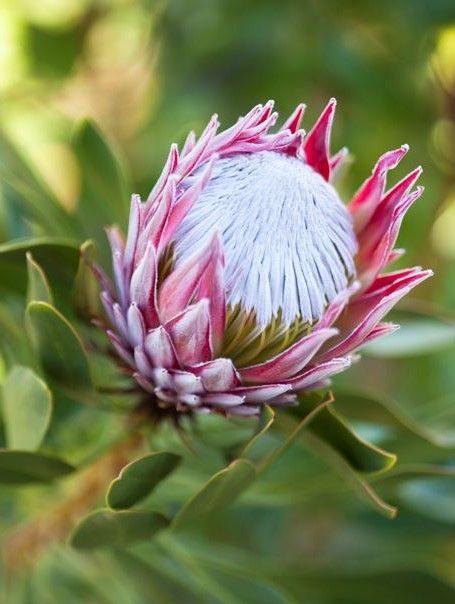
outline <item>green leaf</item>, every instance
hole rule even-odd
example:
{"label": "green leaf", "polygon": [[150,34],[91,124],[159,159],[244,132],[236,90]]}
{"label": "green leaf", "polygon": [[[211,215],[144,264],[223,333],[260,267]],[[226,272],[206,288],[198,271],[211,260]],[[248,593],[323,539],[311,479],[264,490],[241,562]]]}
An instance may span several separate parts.
{"label": "green leaf", "polygon": [[46,384],[29,367],[14,366],[8,374],[2,388],[3,412],[8,447],[28,451],[33,451],[39,448],[49,426],[52,412],[52,395]]}
{"label": "green leaf", "polygon": [[358,496],[382,514],[390,518],[394,518],[398,512],[397,508],[385,502],[365,479],[358,472],[354,471],[352,467],[339,452],[323,439],[309,431],[305,433],[305,440],[309,448],[328,463],[328,464]]}
{"label": "green leaf", "polygon": [[88,360],[81,341],[74,329],[66,319],[52,306],[43,302],[31,302],[28,306],[26,312],[26,324],[31,340],[45,372],[63,389],[69,392],[77,394],[89,393],[93,391],[91,376]]}
{"label": "green leaf", "polygon": [[98,510],[83,518],[70,537],[70,544],[77,549],[90,550],[105,547],[125,547],[133,543],[143,540],[150,540],[155,534],[169,525],[169,520],[158,512],[144,511],[124,511]]}
{"label": "green leaf", "polygon": [[[299,435],[305,444],[330,465],[357,494],[382,513],[392,518],[396,515],[397,509],[383,501],[368,483],[355,469],[372,473],[373,477],[380,475],[395,464],[397,457],[361,439],[355,434],[338,414],[333,413],[331,406],[335,400],[330,396],[321,403],[319,394],[314,394],[300,397],[300,406],[293,411],[297,417],[305,416],[298,424],[290,415],[280,414],[277,418],[277,426],[282,429],[294,428],[280,449],[286,449]],[[283,452],[279,450],[274,452],[260,466],[267,467]]]}
{"label": "green leaf", "polygon": [[[400,430],[401,434],[408,432],[413,436],[425,440],[432,445],[439,447],[453,447],[455,440],[453,405],[450,397],[441,401],[431,401],[428,406],[430,411],[429,416],[422,420],[418,420],[404,412],[400,407],[391,401],[360,390],[344,390],[337,390],[337,405],[350,420],[358,420],[381,426],[391,427]],[[415,450],[411,455],[415,457]],[[402,437],[398,444],[402,442]]]}
{"label": "green leaf", "polygon": [[[384,450],[364,440],[357,435],[340,414],[334,411],[333,406],[321,410],[311,423],[310,431],[317,436],[328,443],[352,468],[360,472],[375,473],[387,471],[395,465],[397,459],[395,455]],[[310,397],[301,396],[299,414],[303,411],[307,412],[315,406],[314,400]]]}
{"label": "green leaf", "polygon": [[83,121],[76,132],[74,140],[74,149],[80,164],[82,179],[82,189],[76,213],[88,237],[95,239],[103,262],[108,262],[109,255],[105,232],[105,226],[114,223],[125,225],[127,221],[129,208],[129,197],[127,193],[129,189],[126,184],[124,174],[117,157],[104,136],[94,124],[89,121]]}
{"label": "green leaf", "polygon": [[66,475],[74,471],[75,468],[62,460],[52,456],[26,451],[21,451],[0,449],[0,484],[6,484],[15,485],[48,482]]}
{"label": "green leaf", "polygon": [[399,358],[430,354],[448,349],[455,346],[455,325],[430,317],[414,319],[401,322],[399,330],[366,346],[363,351],[368,355],[383,358]]}
{"label": "green leaf", "polygon": [[253,464],[246,460],[238,459],[214,475],[209,480],[179,511],[174,518],[171,525],[172,528],[178,528],[191,522],[200,517],[213,512],[218,511],[234,502],[242,493],[254,480],[256,476],[256,470]]}
{"label": "green leaf", "polygon": [[80,245],[80,259],[73,290],[73,300],[76,311],[81,315],[90,318],[98,315],[100,306],[99,293],[100,290],[98,282],[90,265],[95,261],[96,253],[96,247],[93,241],[89,240]]}
{"label": "green leaf", "polygon": [[181,460],[181,456],[165,451],[152,453],[136,460],[125,466],[122,470],[118,478],[113,481],[109,487],[106,498],[107,505],[112,508],[117,509],[125,509],[130,507],[150,494],[157,485],[177,467]]}
{"label": "green leaf", "polygon": [[96,207],[90,209],[92,213],[102,215],[107,219],[112,219],[121,221],[127,219],[129,208],[129,199],[125,197],[126,188],[125,177],[119,159],[109,143],[96,125],[88,120],[83,120],[76,132],[74,140],[75,150],[81,165],[83,179],[88,192],[97,196]]}
{"label": "green leaf", "polygon": [[44,238],[17,240],[0,245],[0,291],[19,294],[23,296],[26,292],[30,271],[26,262],[26,253],[31,252],[34,261],[45,273],[55,287],[66,293],[71,290],[79,260],[79,250],[77,244],[68,240]]}
{"label": "green leaf", "polygon": [[31,253],[27,252],[26,256],[27,264],[28,281],[27,294],[26,298],[28,303],[34,300],[47,302],[53,305],[53,300],[51,291],[45,273],[38,263],[34,261]]}

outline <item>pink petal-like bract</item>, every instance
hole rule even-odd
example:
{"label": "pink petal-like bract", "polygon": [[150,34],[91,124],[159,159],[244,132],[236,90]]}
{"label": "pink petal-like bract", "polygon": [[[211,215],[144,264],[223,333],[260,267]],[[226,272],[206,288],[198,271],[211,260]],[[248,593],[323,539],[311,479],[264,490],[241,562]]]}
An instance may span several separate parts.
{"label": "pink petal-like bract", "polygon": [[391,272],[383,272],[403,252],[394,248],[404,214],[424,190],[414,185],[422,170],[417,168],[388,190],[387,178],[408,151],[407,145],[384,153],[348,205],[343,203],[331,182],[347,155],[346,147],[331,155],[330,136],[337,102],[332,98],[308,134],[299,127],[306,107],[301,103],[279,129],[271,131],[278,118],[271,101],[255,107],[226,131],[218,133],[218,117],[213,115],[199,139],[191,131],[181,150],[173,144],[162,173],[145,202],[133,194],[126,238],[116,226],[108,229],[113,261],[113,283],[97,268],[107,322],[106,331],[119,362],[153,404],[180,412],[217,413],[247,417],[259,413],[263,404],[282,406],[295,404],[297,394],[328,385],[329,377],[349,367],[358,348],[376,338],[393,332],[398,326],[382,320],[396,302],[432,273],[418,267]]}

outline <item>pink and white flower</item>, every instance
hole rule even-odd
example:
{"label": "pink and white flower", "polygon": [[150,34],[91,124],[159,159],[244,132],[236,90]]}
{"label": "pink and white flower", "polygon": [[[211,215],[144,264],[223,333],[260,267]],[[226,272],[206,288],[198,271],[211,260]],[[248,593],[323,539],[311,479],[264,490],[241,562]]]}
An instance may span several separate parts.
{"label": "pink and white flower", "polygon": [[298,128],[305,108],[301,104],[277,132],[269,133],[278,118],[271,102],[255,107],[230,128],[218,134],[218,119],[215,114],[198,140],[191,131],[181,151],[172,144],[164,170],[145,202],[133,195],[126,240],[115,226],[108,231],[113,257],[114,285],[102,276],[102,300],[111,325],[107,332],[120,360],[157,405],[175,408],[179,411],[220,412],[238,415],[256,415],[263,403],[277,406],[294,404],[297,393],[328,385],[328,378],[349,366],[358,347],[398,328],[381,320],[406,293],[432,273],[418,267],[380,274],[402,252],[393,249],[404,214],[424,189],[412,189],[421,172],[419,167],[387,191],[386,182],[388,171],[396,167],[407,151],[407,146],[385,153],[346,207],[330,182],[346,155],[346,149],[330,155],[330,134],[336,102],[332,99],[308,134]]}

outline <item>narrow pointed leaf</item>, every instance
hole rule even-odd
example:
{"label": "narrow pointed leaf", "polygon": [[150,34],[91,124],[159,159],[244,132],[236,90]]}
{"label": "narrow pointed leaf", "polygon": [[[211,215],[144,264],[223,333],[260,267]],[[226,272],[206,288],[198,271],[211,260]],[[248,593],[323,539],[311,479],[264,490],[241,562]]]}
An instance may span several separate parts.
{"label": "narrow pointed leaf", "polygon": [[2,387],[3,416],[5,425],[7,445],[13,449],[20,449],[26,451],[33,451],[39,448],[49,426],[52,412],[52,394],[47,386],[29,367],[15,366],[8,374]]}

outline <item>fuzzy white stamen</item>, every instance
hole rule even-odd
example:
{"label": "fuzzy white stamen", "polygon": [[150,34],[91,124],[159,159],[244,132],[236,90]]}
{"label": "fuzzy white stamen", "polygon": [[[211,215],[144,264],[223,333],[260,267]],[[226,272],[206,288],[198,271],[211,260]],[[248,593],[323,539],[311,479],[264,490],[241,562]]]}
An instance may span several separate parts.
{"label": "fuzzy white stamen", "polygon": [[[311,323],[317,321],[336,294],[347,287],[349,281],[355,274],[354,257],[357,247],[350,216],[333,187],[301,159],[270,151],[237,155],[217,160],[210,180],[178,230],[175,237],[176,261],[180,262],[205,244],[217,229],[221,235],[225,254],[227,301],[233,307],[239,303],[247,312],[255,309],[258,325],[265,327],[281,309],[283,322],[289,325],[298,317]],[[186,179],[183,186],[188,187],[192,179]]]}

